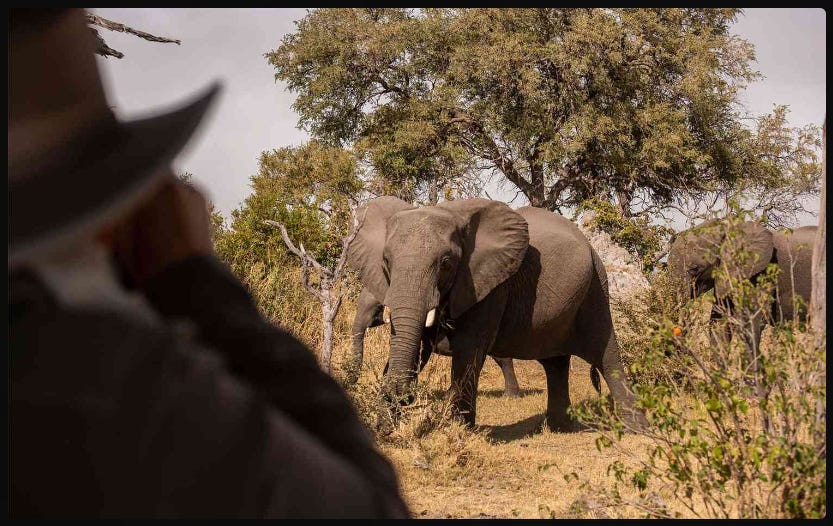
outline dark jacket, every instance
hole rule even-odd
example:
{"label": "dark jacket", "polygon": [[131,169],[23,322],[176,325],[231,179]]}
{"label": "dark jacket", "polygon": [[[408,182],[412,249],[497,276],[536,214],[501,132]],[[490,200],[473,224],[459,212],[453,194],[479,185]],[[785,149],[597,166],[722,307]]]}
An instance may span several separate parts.
{"label": "dark jacket", "polygon": [[170,322],[187,319],[194,329],[192,337],[171,322],[154,328],[115,312],[71,309],[61,306],[32,274],[10,277],[10,394],[9,409],[10,517],[240,517],[263,518],[306,517],[407,517],[407,510],[399,495],[395,473],[380,453],[339,385],[320,369],[313,355],[299,341],[262,318],[244,287],[215,259],[203,257],[186,260],[159,274],[145,289],[151,305]]}

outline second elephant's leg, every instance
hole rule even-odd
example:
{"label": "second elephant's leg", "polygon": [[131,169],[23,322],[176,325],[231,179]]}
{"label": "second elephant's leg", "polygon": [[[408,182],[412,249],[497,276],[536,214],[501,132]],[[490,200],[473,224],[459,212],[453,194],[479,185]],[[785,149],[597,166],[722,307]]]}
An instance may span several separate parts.
{"label": "second elephant's leg", "polygon": [[513,398],[519,397],[520,395],[519,385],[516,377],[512,358],[502,358],[492,357],[496,363],[500,366],[503,374],[505,386],[504,397]]}
{"label": "second elephant's leg", "polygon": [[364,340],[367,328],[374,327],[383,324],[381,316],[383,306],[364,288],[358,298],[356,314],[351,331],[353,355],[346,379],[347,384],[355,383],[359,378],[363,361]]}
{"label": "second elephant's leg", "polygon": [[553,357],[539,360],[545,370],[547,381],[547,426],[554,431],[572,431],[572,421],[568,414],[568,409],[570,405],[569,388],[570,355]]}

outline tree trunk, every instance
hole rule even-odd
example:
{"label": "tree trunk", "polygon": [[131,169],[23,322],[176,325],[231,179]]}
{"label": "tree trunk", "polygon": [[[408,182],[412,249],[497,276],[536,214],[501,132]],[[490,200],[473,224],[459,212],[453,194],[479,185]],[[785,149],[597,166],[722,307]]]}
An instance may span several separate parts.
{"label": "tree trunk", "polygon": [[432,177],[429,181],[428,187],[429,195],[428,194],[429,200],[429,204],[433,206],[437,204],[439,199],[439,191],[437,179],[436,177]]}
{"label": "tree trunk", "polygon": [[334,321],[336,313],[334,308],[329,289],[322,289],[321,293],[324,299],[321,303],[322,313],[323,338],[320,359],[320,363],[323,370],[331,375],[331,362],[334,334]]}
{"label": "tree trunk", "polygon": [[534,154],[527,158],[530,168],[530,180],[531,184],[529,193],[527,196],[532,206],[542,208],[546,208],[547,204],[547,194],[546,187],[544,183],[544,167],[538,158],[538,154]]}
{"label": "tree trunk", "polygon": [[811,318],[816,340],[816,344],[820,346],[824,343],[826,327],[826,244],[825,236],[826,232],[826,118],[825,121],[823,135],[823,152],[821,197],[818,229],[814,246],[812,269],[813,282],[811,300]]}
{"label": "tree trunk", "polygon": [[631,192],[620,190],[616,190],[617,205],[620,211],[624,217],[631,217],[631,204],[633,197]]}
{"label": "tree trunk", "polygon": [[531,206],[541,208],[547,208],[546,200],[542,193],[536,192],[527,195]]}

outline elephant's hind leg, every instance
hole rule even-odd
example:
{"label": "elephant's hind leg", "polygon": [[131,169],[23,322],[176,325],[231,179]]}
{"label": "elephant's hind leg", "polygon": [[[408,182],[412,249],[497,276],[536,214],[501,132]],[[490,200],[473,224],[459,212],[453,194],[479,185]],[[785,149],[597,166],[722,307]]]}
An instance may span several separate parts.
{"label": "elephant's hind leg", "polygon": [[[594,367],[599,369],[608,387],[617,411],[625,418],[625,422],[637,429],[641,428],[646,422],[644,414],[635,407],[635,398],[627,383],[627,379],[621,359],[617,340],[611,323],[606,336],[602,336],[606,332],[602,329],[595,333],[587,331],[585,341],[585,353],[582,357],[591,363],[591,380]],[[599,381],[597,377],[594,383]]]}
{"label": "elephant's hind leg", "polygon": [[570,405],[569,388],[570,355],[553,357],[539,360],[544,368],[546,374],[548,398],[546,418],[547,424],[551,430],[564,432],[573,430],[572,421],[568,414],[568,409]]}
{"label": "elephant's hind leg", "polygon": [[576,327],[581,343],[578,355],[600,370],[616,407],[627,423],[637,429],[646,423],[644,414],[635,407],[635,398],[627,383],[627,379],[622,362],[609,305],[606,274],[598,255],[593,253],[596,270],[584,303],[579,310],[576,320]]}
{"label": "elephant's hind leg", "polygon": [[502,396],[509,398],[516,398],[520,396],[519,384],[516,377],[512,358],[502,358],[492,357],[496,363],[500,366],[503,374],[505,386],[504,395]]}

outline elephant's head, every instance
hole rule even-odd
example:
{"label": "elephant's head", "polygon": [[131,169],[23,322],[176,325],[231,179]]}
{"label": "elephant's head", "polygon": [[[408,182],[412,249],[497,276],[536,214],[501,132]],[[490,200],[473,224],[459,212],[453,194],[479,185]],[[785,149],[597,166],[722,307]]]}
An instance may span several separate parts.
{"label": "elephant's head", "polygon": [[384,386],[388,396],[400,397],[416,378],[421,339],[425,330],[439,323],[441,317],[457,318],[518,270],[528,247],[528,228],[525,220],[505,204],[484,199],[445,202],[435,206],[417,208],[394,197],[380,197],[370,202],[359,214],[364,220],[350,248],[349,264],[360,273],[364,287],[372,293],[378,301],[389,308],[391,337],[389,363]]}
{"label": "elephant's head", "polygon": [[729,283],[720,273],[714,278],[715,269],[726,263],[732,250],[732,244],[726,242],[729,235],[741,242],[738,245],[746,252],[746,256],[735,262],[736,270],[733,275],[748,279],[763,271],[772,258],[773,252],[773,240],[772,233],[758,222],[746,222],[732,225],[725,221],[713,220],[678,234],[673,241],[668,256],[668,274],[678,286],[683,300],[691,299],[714,287],[716,298],[725,298],[729,291]]}

